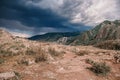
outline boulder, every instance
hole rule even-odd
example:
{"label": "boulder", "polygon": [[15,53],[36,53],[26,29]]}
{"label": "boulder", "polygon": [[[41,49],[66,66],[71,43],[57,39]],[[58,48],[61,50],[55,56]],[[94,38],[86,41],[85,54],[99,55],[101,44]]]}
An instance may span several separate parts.
{"label": "boulder", "polygon": [[19,80],[15,73],[16,72],[2,72],[4,73],[0,73],[0,80],[11,80],[16,79],[14,80]]}

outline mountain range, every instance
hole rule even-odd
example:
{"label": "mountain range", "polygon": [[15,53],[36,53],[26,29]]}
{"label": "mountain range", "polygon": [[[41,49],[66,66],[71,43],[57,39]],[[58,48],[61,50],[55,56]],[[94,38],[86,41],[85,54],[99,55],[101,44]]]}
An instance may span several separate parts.
{"label": "mountain range", "polygon": [[55,42],[59,41],[60,38],[69,37],[71,37],[80,35],[80,32],[50,32],[52,33],[48,33],[41,35],[36,35],[29,38],[27,39],[33,40],[42,41]]}
{"label": "mountain range", "polygon": [[50,41],[54,42],[52,41],[56,42],[69,45],[84,45],[95,44],[95,43],[107,40],[111,40],[120,39],[120,20],[110,21],[107,20],[103,22],[96,26],[92,29],[84,32],[76,32],[60,33],[47,33],[43,35],[38,35],[28,38],[31,40],[43,41],[52,42]]}
{"label": "mountain range", "polygon": [[101,23],[91,30],[85,32],[80,35],[78,35],[78,36],[73,38],[73,42],[72,42],[69,44],[78,45],[83,44],[88,45],[89,44],[93,44],[104,41],[109,40],[113,40],[120,39],[120,20],[115,20],[117,21],[105,21]]}

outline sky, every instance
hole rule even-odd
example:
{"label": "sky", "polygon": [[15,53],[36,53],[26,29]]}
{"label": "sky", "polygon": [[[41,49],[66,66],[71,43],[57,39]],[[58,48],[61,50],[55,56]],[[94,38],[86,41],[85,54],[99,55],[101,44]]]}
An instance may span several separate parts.
{"label": "sky", "polygon": [[111,21],[116,20],[120,20],[120,0],[0,0],[0,28],[5,29],[12,33],[14,35],[24,37],[29,37],[38,34],[43,34],[49,32],[66,32],[81,31],[90,29],[94,27],[99,24],[105,20],[109,20]]}

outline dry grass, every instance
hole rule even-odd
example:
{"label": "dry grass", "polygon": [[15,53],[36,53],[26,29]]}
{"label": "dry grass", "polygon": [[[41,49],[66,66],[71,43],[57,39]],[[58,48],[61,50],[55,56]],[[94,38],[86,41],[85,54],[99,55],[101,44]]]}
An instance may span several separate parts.
{"label": "dry grass", "polygon": [[16,64],[23,65],[27,65],[27,67],[29,63],[25,58],[24,56],[23,58],[22,58],[16,62],[18,63]]}
{"label": "dry grass", "polygon": [[89,51],[81,50],[80,51],[75,53],[79,56],[81,56],[88,55]]}
{"label": "dry grass", "polygon": [[89,64],[94,64],[94,61],[90,59],[86,59],[85,62]]}
{"label": "dry grass", "polygon": [[101,74],[99,75],[104,75],[104,76],[108,74],[110,71],[111,70],[109,66],[107,65],[105,64],[107,63],[99,63],[95,62],[90,69],[92,71],[96,74],[98,75]]}
{"label": "dry grass", "polygon": [[0,64],[4,63],[6,61],[2,58],[0,58]]}
{"label": "dry grass", "polygon": [[54,49],[56,48],[52,48],[50,47],[49,46],[48,51],[52,56],[59,56],[61,54],[59,52]]}
{"label": "dry grass", "polygon": [[27,55],[35,55],[36,53],[34,49],[32,48],[27,48],[26,52],[24,53]]}
{"label": "dry grass", "polygon": [[102,42],[101,42],[95,45],[95,47],[98,47],[104,49],[109,49],[116,50],[120,50],[120,40],[110,40]]}
{"label": "dry grass", "polygon": [[12,51],[6,50],[1,50],[0,48],[0,57],[3,57],[14,56],[14,53]]}
{"label": "dry grass", "polygon": [[47,53],[45,52],[46,51],[41,48],[42,47],[37,47],[39,48],[36,50],[35,58],[35,62],[37,62],[37,63],[41,61],[47,61],[47,57],[48,57]]}
{"label": "dry grass", "polygon": [[97,75],[101,75],[106,76],[111,70],[110,66],[109,66],[104,62],[94,62],[94,61],[90,59],[86,59],[86,63],[91,64],[93,66],[88,68],[89,69]]}
{"label": "dry grass", "polygon": [[113,55],[115,62],[116,63],[120,63],[120,53],[116,53],[115,55],[114,53],[114,57]]}

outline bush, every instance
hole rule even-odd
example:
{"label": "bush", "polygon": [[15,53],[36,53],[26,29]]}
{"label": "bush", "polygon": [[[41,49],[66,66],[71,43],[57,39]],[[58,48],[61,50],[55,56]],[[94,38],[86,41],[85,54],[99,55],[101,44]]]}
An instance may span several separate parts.
{"label": "bush", "polygon": [[61,54],[58,52],[53,48],[49,48],[48,50],[51,55],[54,56],[59,56]]}
{"label": "bush", "polygon": [[15,54],[11,51],[7,50],[0,50],[0,57],[4,57],[13,56]]}
{"label": "bush", "polygon": [[13,79],[11,80],[21,80],[21,76],[20,73],[19,73],[15,71],[14,72],[16,77]]}
{"label": "bush", "polygon": [[45,51],[40,48],[38,48],[37,53],[35,59],[36,64],[37,63],[41,61],[46,61],[47,59],[47,55]]}
{"label": "bush", "polygon": [[120,63],[120,54],[118,53],[113,56],[116,63]]}
{"label": "bush", "polygon": [[86,59],[86,63],[91,64],[91,65],[94,64],[94,63],[95,62],[90,59]]}
{"label": "bush", "polygon": [[22,59],[17,61],[18,64],[20,64],[28,66],[29,62],[24,58],[22,58]]}
{"label": "bush", "polygon": [[109,66],[106,65],[106,63],[96,63],[95,61],[94,65],[93,63],[91,68],[88,68],[96,74],[99,75],[99,74],[104,75],[105,75],[111,71],[109,70],[111,70]]}
{"label": "bush", "polygon": [[99,48],[106,49],[119,50],[120,50],[120,40],[109,40],[105,41],[98,43],[95,45],[94,46]]}
{"label": "bush", "polygon": [[47,61],[47,57],[46,53],[39,53],[41,54],[35,57],[35,62],[37,63],[41,61]]}
{"label": "bush", "polygon": [[6,61],[4,59],[0,58],[0,64],[4,63]]}
{"label": "bush", "polygon": [[37,63],[42,61],[46,61],[47,60],[46,56],[39,56],[35,57],[35,62]]}
{"label": "bush", "polygon": [[85,51],[83,50],[76,53],[79,57],[80,56],[88,55],[88,51]]}
{"label": "bush", "polygon": [[26,53],[26,55],[35,55],[36,53],[33,49],[27,48]]}

